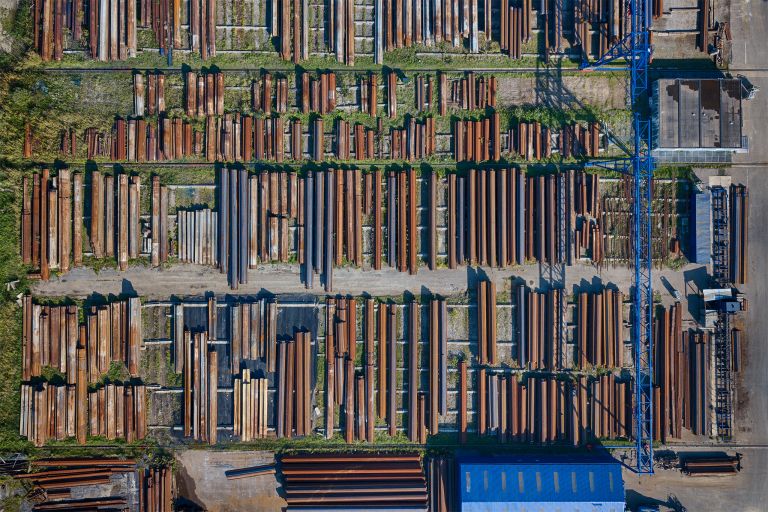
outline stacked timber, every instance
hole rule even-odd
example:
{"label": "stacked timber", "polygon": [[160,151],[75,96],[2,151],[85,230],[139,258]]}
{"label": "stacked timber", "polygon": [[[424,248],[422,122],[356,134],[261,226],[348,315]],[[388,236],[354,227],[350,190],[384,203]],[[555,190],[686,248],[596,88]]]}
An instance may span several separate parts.
{"label": "stacked timber", "polygon": [[515,322],[515,331],[517,342],[516,352],[514,355],[519,367],[537,370],[555,370],[562,369],[565,365],[562,343],[564,339],[563,326],[559,320],[559,314],[560,308],[564,307],[563,289],[553,289],[546,291],[532,291],[524,283],[516,287],[514,294],[516,299]]}
{"label": "stacked timber", "polygon": [[296,332],[291,339],[282,342],[277,345],[277,359],[276,363],[277,379],[277,407],[274,415],[276,432],[277,437],[308,436],[312,434],[312,419],[313,401],[312,370],[314,366],[312,354],[312,337],[310,332]]}
{"label": "stacked timber", "polygon": [[358,77],[358,95],[360,112],[368,114],[373,117],[377,117],[378,107],[378,75],[372,72]]}
{"label": "stacked timber", "polygon": [[50,440],[65,440],[71,437],[76,437],[79,444],[85,444],[86,435],[102,436],[109,440],[124,439],[128,442],[146,438],[146,401],[145,386],[138,384],[122,385],[108,384],[98,389],[87,392],[86,383],[73,385],[57,385],[44,382],[39,384],[21,384],[21,407],[20,435],[27,438],[37,446],[43,446]]}
{"label": "stacked timber", "polygon": [[[35,472],[14,475],[17,479],[28,482],[31,488],[27,498],[30,510],[39,511],[69,510],[75,512],[83,512],[95,510],[127,510],[130,497],[127,492],[114,494],[114,488],[129,488],[125,483],[130,482],[136,468],[135,461],[114,459],[50,459],[34,461]],[[142,507],[140,511],[144,512],[148,509]],[[157,510],[170,511],[171,508]]]}
{"label": "stacked timber", "polygon": [[386,223],[387,243],[387,260],[390,266],[397,267],[399,271],[403,272],[407,270],[411,275],[416,274],[418,267],[418,241],[417,194],[416,169],[411,168],[403,170],[389,170],[387,177],[387,219]]}
{"label": "stacked timber", "polygon": [[32,296],[25,296],[23,300],[22,327],[22,379],[26,381],[41,376],[43,367],[50,367],[67,375],[67,383],[74,384],[78,367],[77,359],[80,348],[87,354],[87,376],[89,382],[96,382],[102,374],[108,372],[113,361],[123,361],[133,377],[138,376],[139,348],[142,341],[141,328],[141,306],[139,298],[133,298],[93,307],[84,312],[84,325],[79,323],[77,306],[55,306],[32,304]]}
{"label": "stacked timber", "polygon": [[299,104],[302,113],[307,113],[316,112],[322,114],[330,113],[336,109],[336,76],[334,72],[330,71],[318,72],[316,77],[304,70],[301,74],[301,85],[298,89],[301,95]]}
{"label": "stacked timber", "polygon": [[608,289],[595,293],[579,292],[578,297],[578,305],[576,315],[576,350],[575,361],[578,361],[578,367],[582,369],[593,367],[622,368],[623,364],[624,348],[623,309],[624,296],[622,292]]}
{"label": "stacked timber", "polygon": [[654,426],[653,430],[655,439],[664,442],[669,438],[679,439],[682,437],[683,415],[687,382],[686,376],[688,363],[684,349],[682,333],[682,307],[680,303],[676,303],[668,308],[659,308],[654,316],[654,346],[655,350],[654,365],[655,373],[653,377],[654,385]]}
{"label": "stacked timber", "polygon": [[83,175],[79,173],[72,174],[66,169],[59,170],[57,176],[51,178],[48,169],[43,169],[41,173],[34,172],[31,179],[25,175],[22,179],[21,251],[22,261],[36,270],[35,274],[44,280],[50,279],[50,269],[56,269],[65,274],[73,263],[77,267],[82,264],[83,248],[82,242],[83,196]]}
{"label": "stacked timber", "polygon": [[428,497],[424,473],[419,454],[390,455],[386,454],[367,455],[347,454],[324,454],[320,455],[299,455],[283,456],[280,461],[282,479],[289,511],[322,503],[322,507],[339,508],[351,507],[369,509],[381,508],[396,509],[426,509]]}
{"label": "stacked timber", "polygon": [[295,64],[309,57],[309,40],[310,36],[309,21],[312,16],[308,0],[271,0],[271,20],[268,19],[271,37],[278,39],[278,49],[281,57],[285,60],[292,60]]}
{"label": "stacked timber", "polygon": [[224,115],[224,96],[225,88],[223,71],[202,70],[199,74],[192,71],[187,71],[184,76],[185,81],[184,86],[184,101],[186,114],[191,117],[200,116]]}
{"label": "stacked timber", "polygon": [[173,512],[174,491],[173,472],[172,468],[167,466],[144,468],[138,469],[139,508],[139,512]]}
{"label": "stacked timber", "polygon": [[[349,66],[354,66],[355,62],[355,32],[358,25],[355,21],[355,4],[354,0],[328,0],[328,4],[325,7],[328,17],[328,23],[326,30],[328,45],[335,55],[338,62],[342,62]],[[288,0],[281,0],[285,2]]]}
{"label": "stacked timber", "polygon": [[735,284],[747,284],[748,254],[747,246],[748,236],[748,195],[746,186],[739,184],[737,185],[731,185],[729,198],[730,212],[729,218],[730,222],[730,281]]}
{"label": "stacked timber", "polygon": [[468,161],[497,161],[501,159],[500,115],[495,111],[489,115],[477,120],[454,120],[452,136],[453,141],[454,157],[457,162]]}
{"label": "stacked timber", "polygon": [[207,332],[198,332],[192,333],[185,329],[183,337],[183,396],[184,410],[183,431],[185,437],[191,437],[200,442],[206,442],[213,446],[217,443],[218,407],[218,353],[213,346],[209,346],[209,337]]}
{"label": "stacked timber", "polygon": [[[201,58],[205,60],[216,56],[216,44],[217,0],[191,0],[189,4],[188,20],[189,24],[189,46],[192,52],[200,52]],[[174,2],[174,37],[174,46],[179,47],[175,40],[180,39],[180,33],[177,29],[180,18],[179,13],[180,2]],[[143,5],[152,6],[152,12],[157,11],[156,4],[165,7],[164,11],[167,12],[168,3],[153,4],[148,0],[143,0]],[[142,16],[143,26],[147,24],[148,20]],[[168,37],[158,37],[158,40],[168,41]],[[155,29],[156,36],[161,31]],[[144,8],[141,13],[145,13]]]}
{"label": "stacked timber", "polygon": [[391,128],[390,135],[390,158],[397,160],[406,160],[411,162],[427,158],[435,153],[436,145],[435,123],[433,117],[427,117],[418,120],[408,115],[405,120],[403,128]]}
{"label": "stacked timber", "polygon": [[91,179],[90,232],[90,244],[95,258],[116,257],[120,270],[126,270],[129,260],[139,256],[140,248],[140,177],[134,176],[129,177],[126,173],[103,174],[99,171],[93,171],[90,175]]}
{"label": "stacked timber", "polygon": [[477,308],[477,334],[479,358],[479,365],[494,365],[498,364],[497,342],[496,335],[496,290],[495,283],[491,280],[483,280],[478,281],[476,290]]}
{"label": "stacked timber", "polygon": [[268,379],[264,377],[257,378],[251,376],[251,371],[247,368],[243,368],[241,374],[234,379],[234,434],[239,437],[242,442],[247,442],[257,439],[263,439],[267,437],[268,423],[268,409],[269,405],[268,394]]}
{"label": "stacked timber", "polygon": [[150,260],[152,266],[156,267],[168,261],[169,249],[169,222],[168,209],[169,195],[168,188],[164,185],[161,186],[159,176],[155,175],[152,178],[151,213],[150,220],[150,237],[151,241]]}
{"label": "stacked timber", "polygon": [[277,368],[277,303],[264,297],[254,302],[240,302],[231,304],[229,308],[230,322],[231,350],[230,355],[231,371],[234,375],[240,373],[242,363],[249,361],[263,361],[267,372],[275,372]]}
{"label": "stacked timber", "polygon": [[207,209],[185,210],[177,209],[176,216],[176,224],[177,256],[181,262],[213,266],[218,266],[217,244],[218,236],[217,222],[218,218],[217,212]]}
{"label": "stacked timber", "polygon": [[351,297],[326,298],[326,372],[325,423],[326,437],[330,439],[334,432],[334,420],[338,406],[338,413],[345,441],[350,443],[356,440],[373,441],[375,421],[373,414],[373,374],[374,356],[373,349],[375,320],[373,299],[366,299],[363,311],[364,317],[363,328],[364,340],[363,369],[358,373],[355,369],[358,339],[357,330],[357,300]]}
{"label": "stacked timber", "polygon": [[165,75],[158,71],[147,71],[145,80],[145,75],[140,72],[133,73],[134,97],[134,115],[138,117],[142,117],[146,115],[150,116],[166,112],[165,93]]}
{"label": "stacked timber", "polygon": [[628,438],[631,434],[631,383],[616,381],[612,374],[589,380],[582,375],[573,380],[564,380],[551,376],[529,377],[519,381],[516,374],[488,372],[483,369],[479,373],[479,404],[478,431],[481,435],[497,435],[501,442],[546,444],[567,443],[577,446],[596,438]]}
{"label": "stacked timber", "polygon": [[524,263],[528,256],[526,250],[527,239],[525,235],[526,177],[519,169],[489,169],[484,170],[470,169],[466,171],[448,174],[447,227],[446,244],[449,269],[468,263],[472,265],[484,265],[503,268]]}

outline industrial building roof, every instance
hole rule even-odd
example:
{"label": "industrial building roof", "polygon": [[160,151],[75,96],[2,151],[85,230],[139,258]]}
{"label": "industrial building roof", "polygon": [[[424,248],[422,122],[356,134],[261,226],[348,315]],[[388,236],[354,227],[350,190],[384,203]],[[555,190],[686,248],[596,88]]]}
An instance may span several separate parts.
{"label": "industrial building roof", "polygon": [[488,512],[504,511],[517,512],[547,512],[590,511],[623,512],[625,503],[621,467],[617,462],[604,459],[515,457],[509,458],[466,459],[459,462],[458,475],[462,512]]}
{"label": "industrial building roof", "polygon": [[655,87],[654,109],[656,132],[656,147],[662,149],[718,149],[733,150],[742,148],[742,85],[739,79],[659,79]]}

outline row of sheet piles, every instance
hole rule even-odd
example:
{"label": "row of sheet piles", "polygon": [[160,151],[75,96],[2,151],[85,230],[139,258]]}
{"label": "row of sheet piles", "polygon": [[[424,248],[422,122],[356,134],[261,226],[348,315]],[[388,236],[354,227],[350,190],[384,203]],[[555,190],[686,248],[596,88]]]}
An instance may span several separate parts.
{"label": "row of sheet piles", "polygon": [[454,157],[457,162],[470,161],[497,161],[501,159],[500,115],[495,111],[488,116],[478,120],[458,120],[453,122],[453,137]]}
{"label": "row of sheet piles", "polygon": [[[54,178],[46,168],[40,173],[22,177],[21,257],[23,262],[39,270],[39,277],[48,281],[52,269],[64,273],[68,272],[72,265],[79,266],[83,263],[84,174],[72,173],[67,169],[60,169]],[[139,207],[140,199],[140,178],[126,174],[103,175],[95,170],[91,175],[91,197],[89,217],[91,221],[90,242],[94,258],[115,257],[121,270],[127,268],[128,260],[139,256],[141,239]]]}
{"label": "row of sheet piles", "polygon": [[95,382],[110,369],[112,362],[123,361],[132,377],[138,377],[139,353],[142,342],[141,304],[139,298],[131,298],[84,309],[84,323],[79,323],[79,311],[76,305],[58,306],[34,304],[31,296],[23,296],[22,304],[22,380],[28,381],[43,374],[43,368],[50,367],[65,374],[67,384],[75,384],[77,375],[79,351],[83,350],[87,361],[86,374],[87,382]]}
{"label": "row of sheet piles", "polygon": [[282,60],[292,60],[295,64],[309,57],[309,45],[310,31],[309,22],[311,15],[308,0],[271,0],[269,4],[271,8],[271,16],[267,20],[270,36],[277,39],[277,48]]}
{"label": "row of sheet piles", "polygon": [[224,96],[225,88],[223,71],[210,71],[197,73],[191,71],[187,71],[184,76],[184,105],[187,116],[192,117],[210,116],[215,115],[220,116],[224,114]]}
{"label": "row of sheet piles", "polygon": [[[276,379],[277,395],[275,403],[274,418],[275,433],[278,438],[299,436],[308,436],[312,434],[312,414],[314,403],[314,394],[312,358],[312,337],[310,332],[301,331],[295,333],[292,338],[281,342],[277,344]],[[266,425],[262,425],[263,434],[266,435]],[[268,419],[265,412],[264,420]]]}
{"label": "row of sheet piles", "polygon": [[563,369],[565,365],[562,343],[564,326],[559,322],[559,311],[564,299],[563,289],[553,289],[545,291],[532,291],[525,284],[517,285],[514,291],[515,299],[515,334],[518,341],[514,357],[519,367],[535,370],[554,370]]}
{"label": "row of sheet piles", "polygon": [[446,512],[457,509],[458,495],[455,477],[456,471],[456,464],[454,458],[443,456],[434,456],[424,459],[424,466],[427,480],[429,495],[429,510],[435,512]]}
{"label": "row of sheet piles", "polygon": [[162,263],[167,263],[170,251],[169,236],[169,218],[168,214],[169,192],[167,186],[161,185],[159,176],[155,175],[152,178],[151,188],[150,233],[150,263],[152,267],[158,267]]}
{"label": "row of sheet piles", "polygon": [[623,310],[624,296],[622,292],[609,289],[594,293],[580,292],[578,296],[578,305],[576,315],[576,358],[579,368],[597,367],[620,368],[624,365],[624,331]]}
{"label": "row of sheet piles", "polygon": [[85,379],[78,376],[78,382],[74,384],[53,384],[45,382],[38,384],[21,384],[20,435],[27,438],[36,446],[40,447],[53,440],[60,441],[74,437],[81,446],[86,443],[87,436],[101,436],[108,440],[125,439],[128,443],[145,438],[147,430],[146,409],[147,408],[145,387],[140,384],[107,384],[97,389],[89,391]]}
{"label": "row of sheet piles", "polygon": [[[251,361],[262,361],[267,371],[271,373],[277,371],[277,304],[272,300],[265,298],[261,298],[255,301],[234,303],[229,306],[231,347],[230,356],[231,373],[238,375],[244,363]],[[215,308],[214,304],[209,304],[209,308]],[[215,314],[211,310],[211,315]]]}
{"label": "row of sheet piles", "polygon": [[[598,58],[606,53],[610,47],[623,39],[631,30],[631,8],[628,0],[577,0],[573,5],[575,45],[579,45],[582,59]],[[656,6],[661,0],[652,2]],[[654,12],[654,17],[658,16],[659,12]]]}
{"label": "row of sheet piles", "polygon": [[141,72],[134,72],[133,77],[134,105],[134,116],[141,117],[148,115],[150,116],[166,112],[165,93],[165,80],[166,76],[160,72],[147,71],[146,75]]}
{"label": "row of sheet piles", "polygon": [[355,4],[354,0],[329,0],[326,6],[328,23],[326,26],[326,39],[328,46],[335,55],[338,62],[341,62],[349,66],[354,66],[355,62],[355,32],[357,25],[355,21]]}
{"label": "row of sheet piles", "polygon": [[[324,115],[336,111],[336,74],[331,71],[319,72],[316,76],[304,70],[301,74],[301,85],[297,92],[300,96],[299,108],[302,113],[309,113],[316,112]],[[368,111],[372,116],[376,115],[376,75],[371,74],[372,82],[370,88],[372,92],[372,111]],[[288,110],[287,99],[287,85],[286,83],[285,102],[278,102],[278,112],[284,112]],[[262,95],[262,106],[271,101],[271,92]],[[254,100],[253,110],[259,110]],[[361,88],[361,95],[364,88]]]}
{"label": "row of sheet piles", "polygon": [[[489,108],[495,109],[498,89],[498,82],[496,76],[476,76],[474,72],[466,72],[464,77],[449,80],[446,74],[442,72],[438,73],[438,94],[439,98],[438,109],[439,116],[447,116],[448,107],[465,110],[481,110]],[[432,96],[432,77],[430,76],[429,98]],[[428,102],[432,107],[432,99]]]}
{"label": "row of sheet piles", "polygon": [[612,373],[592,379],[580,374],[573,379],[561,379],[555,376],[529,376],[520,380],[517,375],[490,371],[483,368],[477,372],[478,386],[478,434],[483,435],[496,435],[501,442],[550,444],[555,443],[567,443],[576,446],[585,444],[595,439],[605,439],[630,438],[632,433],[632,387],[630,381],[617,381]]}
{"label": "row of sheet piles", "polygon": [[496,314],[497,309],[496,298],[496,290],[495,283],[491,280],[480,279],[477,284],[476,294],[477,306],[477,323],[478,361],[480,365],[495,365],[499,362],[497,349]]}
{"label": "row of sheet piles", "polygon": [[160,467],[138,468],[139,512],[173,512],[174,508],[175,492],[173,469],[169,466],[162,466]]}
{"label": "row of sheet piles", "polygon": [[210,209],[187,210],[177,209],[176,216],[176,236],[177,256],[180,262],[212,266],[218,266],[218,214]]}
{"label": "row of sheet piles", "polygon": [[741,184],[735,184],[730,187],[729,201],[730,205],[730,213],[729,217],[730,223],[730,281],[736,284],[746,284],[748,275],[748,196],[747,187]]}

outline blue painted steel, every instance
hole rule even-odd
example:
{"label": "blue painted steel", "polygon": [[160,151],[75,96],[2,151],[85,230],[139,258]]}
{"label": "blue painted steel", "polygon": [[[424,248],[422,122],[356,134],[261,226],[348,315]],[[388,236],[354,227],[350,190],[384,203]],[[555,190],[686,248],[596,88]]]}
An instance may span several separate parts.
{"label": "blue painted steel", "polygon": [[517,505],[519,510],[598,510],[622,512],[625,504],[624,489],[620,464],[602,459],[595,460],[580,458],[520,457],[491,458],[459,461],[457,482],[460,488],[461,510],[517,510],[510,505]]}
{"label": "blue painted steel", "polygon": [[607,65],[621,59],[625,60],[630,73],[630,94],[633,112],[634,150],[628,159],[594,165],[624,172],[631,171],[634,178],[633,203],[633,246],[634,250],[633,331],[635,354],[635,410],[636,468],[639,474],[653,474],[653,391],[652,386],[653,364],[653,347],[652,330],[653,308],[651,278],[652,272],[651,199],[654,162],[651,154],[652,134],[650,121],[643,114],[648,111],[648,96],[649,92],[648,67],[652,51],[649,40],[650,16],[650,0],[630,0],[631,18],[631,32],[593,64],[586,62],[582,64],[582,69],[589,70],[607,69]]}

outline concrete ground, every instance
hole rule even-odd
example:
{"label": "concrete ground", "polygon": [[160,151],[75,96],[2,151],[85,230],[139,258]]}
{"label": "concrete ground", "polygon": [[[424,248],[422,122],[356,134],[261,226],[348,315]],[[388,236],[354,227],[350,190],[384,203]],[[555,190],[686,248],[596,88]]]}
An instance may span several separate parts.
{"label": "concrete ground", "polygon": [[176,475],[177,484],[181,501],[209,512],[244,512],[281,511],[287,504],[278,494],[278,483],[274,475],[267,475],[231,480],[226,479],[225,472],[230,470],[270,464],[274,462],[273,452],[255,451],[227,451],[187,450],[177,454],[179,469]]}

